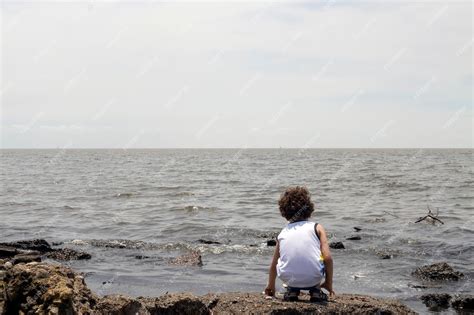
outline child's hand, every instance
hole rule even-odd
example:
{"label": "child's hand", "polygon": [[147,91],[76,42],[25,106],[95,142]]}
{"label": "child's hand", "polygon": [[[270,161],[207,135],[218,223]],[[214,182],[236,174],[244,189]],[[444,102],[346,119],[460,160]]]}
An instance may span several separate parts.
{"label": "child's hand", "polygon": [[335,293],[332,287],[332,284],[330,284],[326,282],[321,286],[321,287],[325,289],[329,292],[329,297],[332,298],[335,296]]}
{"label": "child's hand", "polygon": [[267,285],[267,286],[264,291],[265,295],[270,296],[274,296],[275,294],[275,286]]}

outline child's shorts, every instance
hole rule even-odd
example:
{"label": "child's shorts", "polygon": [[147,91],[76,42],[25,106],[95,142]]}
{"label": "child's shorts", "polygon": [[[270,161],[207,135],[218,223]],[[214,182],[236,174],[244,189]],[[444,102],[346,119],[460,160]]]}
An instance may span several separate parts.
{"label": "child's shorts", "polygon": [[301,290],[305,290],[309,291],[310,297],[310,301],[313,302],[324,302],[328,300],[328,299],[327,295],[323,292],[321,291],[320,286],[321,285],[316,285],[316,286],[300,288],[294,287],[286,286],[286,291],[284,295],[284,300],[287,301],[297,301],[298,299],[299,294]]}

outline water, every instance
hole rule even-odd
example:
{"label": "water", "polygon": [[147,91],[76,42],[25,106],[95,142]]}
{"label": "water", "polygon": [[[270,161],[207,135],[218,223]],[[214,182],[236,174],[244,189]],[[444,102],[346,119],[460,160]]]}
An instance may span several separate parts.
{"label": "water", "polygon": [[[261,291],[265,286],[273,248],[265,246],[268,236],[279,231],[286,222],[279,215],[277,203],[280,192],[289,185],[306,185],[312,193],[316,208],[313,219],[324,225],[333,241],[342,240],[347,250],[332,250],[335,262],[335,292],[359,293],[398,298],[419,311],[427,312],[414,296],[427,292],[473,292],[474,231],[472,216],[474,207],[473,180],[473,150],[362,150],[296,149],[226,150],[1,150],[0,236],[3,241],[36,238],[42,238],[91,253],[94,257],[88,261],[71,261],[71,267],[86,273],[86,281],[92,289],[101,294],[122,293],[133,295],[156,295],[176,291],[191,291],[197,293],[236,291]],[[468,277],[463,281],[446,284],[439,288],[421,290],[410,287],[418,282],[410,274],[414,267],[445,260]],[[204,265],[200,267],[172,267],[166,261],[189,249],[201,250]],[[438,213],[445,225],[415,224],[417,218],[426,214],[428,205]],[[377,256],[378,251],[389,251],[395,257],[384,260]],[[200,244],[198,239],[220,241],[222,245]],[[355,234],[362,236],[362,241],[349,241],[344,239]],[[354,225],[363,228],[358,234],[353,229]]]}

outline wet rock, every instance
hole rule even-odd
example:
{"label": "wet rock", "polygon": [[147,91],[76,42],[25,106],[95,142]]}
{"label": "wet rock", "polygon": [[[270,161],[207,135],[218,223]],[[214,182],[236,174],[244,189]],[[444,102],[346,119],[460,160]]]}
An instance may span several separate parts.
{"label": "wet rock", "polygon": [[423,280],[431,281],[452,280],[456,281],[460,279],[465,275],[459,272],[454,270],[451,266],[444,262],[441,263],[438,263],[421,267],[412,272],[412,275],[417,277]]}
{"label": "wet rock", "polygon": [[79,251],[74,250],[69,248],[64,248],[62,249],[57,249],[53,251],[46,254],[45,256],[48,258],[61,261],[78,260],[86,260],[91,259],[91,255],[85,252]]}
{"label": "wet rock", "polygon": [[451,297],[450,295],[445,293],[440,293],[442,294],[426,294],[421,296],[420,298],[427,307],[428,307],[430,311],[440,311],[449,308],[450,304]]}
{"label": "wet rock", "polygon": [[14,264],[21,263],[27,263],[33,261],[42,261],[40,256],[44,255],[45,257],[61,261],[74,260],[90,259],[91,255],[87,253],[78,251],[68,248],[64,248],[56,249],[51,247],[48,242],[42,239],[38,239],[34,240],[27,240],[0,244],[0,257],[6,257],[11,258]]}
{"label": "wet rock", "polygon": [[270,239],[272,240],[267,240],[266,244],[268,245],[266,246],[275,246],[277,245],[277,241],[274,239]]}
{"label": "wet rock", "polygon": [[199,251],[192,251],[189,253],[187,253],[172,259],[168,262],[172,265],[185,266],[202,266],[202,260],[201,255]]}
{"label": "wet rock", "polygon": [[35,239],[33,240],[26,240],[18,241],[14,242],[0,243],[0,246],[7,246],[12,247],[18,249],[29,250],[33,250],[38,251],[42,253],[53,251],[53,250],[48,242],[43,239]]}
{"label": "wet rock", "polygon": [[14,256],[19,253],[18,252],[16,248],[10,246],[6,246],[0,245],[0,258],[9,258]]}
{"label": "wet rock", "polygon": [[389,259],[393,258],[393,255],[388,251],[380,250],[382,251],[377,251],[376,254],[380,259]]}
{"label": "wet rock", "polygon": [[474,313],[474,295],[455,295],[452,300],[451,303],[452,308],[453,308],[459,312],[462,313],[470,314]]}
{"label": "wet rock", "polygon": [[196,240],[200,243],[205,244],[214,244],[218,245],[219,244],[223,244],[217,241],[206,240],[202,239],[201,239]]}
{"label": "wet rock", "polygon": [[12,261],[13,264],[25,263],[36,262],[41,262],[41,257],[39,254],[35,254],[34,253],[30,254],[19,254],[15,256],[14,257]]}
{"label": "wet rock", "polygon": [[345,239],[348,240],[361,240],[361,237],[357,235],[358,236],[351,236]]}
{"label": "wet rock", "polygon": [[259,233],[258,232],[257,237],[261,238],[272,239],[277,238],[277,236],[278,236],[280,232],[261,232],[263,233]]}
{"label": "wet rock", "polygon": [[330,248],[337,249],[345,249],[345,247],[343,243],[341,242],[331,242],[329,245]]}

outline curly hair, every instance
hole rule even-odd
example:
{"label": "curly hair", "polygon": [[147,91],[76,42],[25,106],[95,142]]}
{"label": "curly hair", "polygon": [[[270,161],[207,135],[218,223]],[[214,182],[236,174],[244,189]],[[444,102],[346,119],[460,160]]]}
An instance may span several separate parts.
{"label": "curly hair", "polygon": [[306,187],[298,186],[287,188],[282,194],[278,202],[281,215],[289,221],[294,222],[301,221],[309,218],[314,210],[314,205],[311,200],[309,191]]}

